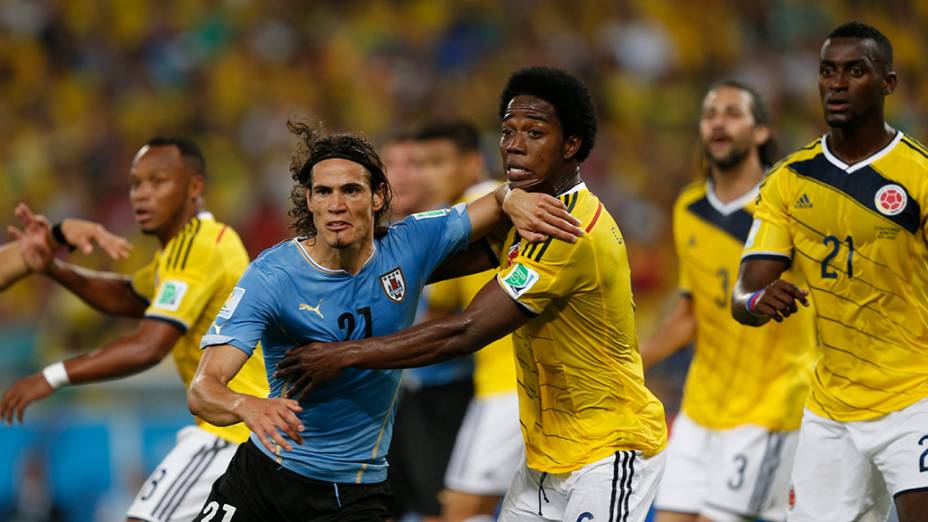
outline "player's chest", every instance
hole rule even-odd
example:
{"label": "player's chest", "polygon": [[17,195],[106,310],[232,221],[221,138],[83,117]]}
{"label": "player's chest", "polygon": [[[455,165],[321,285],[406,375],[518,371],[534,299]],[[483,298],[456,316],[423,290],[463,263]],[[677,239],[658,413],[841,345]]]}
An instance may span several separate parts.
{"label": "player's chest", "polygon": [[419,291],[418,286],[412,286],[403,269],[398,266],[393,270],[388,270],[374,277],[352,278],[335,283],[328,282],[304,285],[281,302],[281,328],[288,336],[297,340],[338,341],[349,339],[357,339],[388,334],[410,325],[414,319]]}

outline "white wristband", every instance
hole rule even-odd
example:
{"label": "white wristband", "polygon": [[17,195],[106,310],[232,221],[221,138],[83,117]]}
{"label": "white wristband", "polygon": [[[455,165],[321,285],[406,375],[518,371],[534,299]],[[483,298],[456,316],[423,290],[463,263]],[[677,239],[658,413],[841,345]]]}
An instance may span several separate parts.
{"label": "white wristband", "polygon": [[69,385],[70,381],[65,367],[63,362],[56,362],[44,368],[42,372],[46,380],[53,389],[57,389],[63,386]]}

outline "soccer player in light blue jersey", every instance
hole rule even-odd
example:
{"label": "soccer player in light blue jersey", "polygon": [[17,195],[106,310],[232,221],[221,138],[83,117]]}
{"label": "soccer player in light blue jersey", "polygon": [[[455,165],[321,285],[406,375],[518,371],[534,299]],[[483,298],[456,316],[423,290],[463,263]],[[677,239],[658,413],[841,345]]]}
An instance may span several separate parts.
{"label": "soccer player in light blue jersey", "polygon": [[[323,136],[306,124],[290,123],[291,130],[302,139],[290,168],[295,182],[291,214],[298,237],[267,250],[250,265],[201,343],[205,351],[188,395],[191,411],[207,421],[221,425],[244,421],[253,432],[252,439],[241,446],[226,472],[215,484],[198,520],[375,520],[387,519],[386,451],[389,446],[400,375],[397,370],[349,370],[321,387],[301,403],[283,397],[291,386],[304,386],[305,381],[287,382],[273,376],[278,363],[290,349],[316,341],[337,341],[389,334],[412,325],[420,292],[438,267],[455,254],[460,254],[441,268],[444,276],[467,272],[472,256],[487,256],[477,240],[503,221],[502,201],[513,215],[516,226],[531,238],[540,239],[548,235],[571,241],[581,233],[561,202],[551,197],[504,189],[468,205],[415,214],[386,229],[378,224],[389,211],[390,190],[378,155],[366,140],[352,135]],[[271,385],[269,399],[244,395],[226,385],[261,342]],[[547,224],[537,218],[545,212]]]}

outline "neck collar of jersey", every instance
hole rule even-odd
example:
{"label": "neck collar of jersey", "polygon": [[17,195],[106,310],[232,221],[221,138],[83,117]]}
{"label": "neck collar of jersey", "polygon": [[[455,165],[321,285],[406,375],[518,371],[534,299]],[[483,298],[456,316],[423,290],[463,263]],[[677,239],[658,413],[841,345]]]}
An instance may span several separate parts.
{"label": "neck collar of jersey", "polygon": [[555,197],[558,197],[580,191],[581,190],[587,190],[587,187],[584,181],[581,180],[580,182],[567,189],[567,190],[556,195]]}
{"label": "neck collar of jersey", "polygon": [[207,211],[201,211],[197,213],[196,217],[201,220],[206,220],[215,221],[215,217],[214,216],[211,212]]}
{"label": "neck collar of jersey", "polygon": [[[326,267],[315,261],[304,246],[301,241],[307,238],[305,237],[297,237],[290,240],[304,258],[312,267],[318,271],[328,275],[342,275],[353,276],[353,274],[343,269],[331,269]],[[377,250],[376,241],[372,246],[372,251],[369,257],[362,265],[359,272],[363,270],[375,255]]]}
{"label": "neck collar of jersey", "polygon": [[823,135],[821,140],[823,153],[826,159],[834,165],[847,173],[852,173],[869,165],[878,160],[887,154],[901,141],[903,134],[901,131],[897,130],[893,139],[884,147],[867,158],[852,165],[848,165],[834,155],[829,149],[827,142],[828,134]]}
{"label": "neck collar of jersey", "polygon": [[759,192],[759,183],[747,192],[733,200],[724,204],[717,196],[714,189],[714,184],[711,178],[708,178],[706,184],[706,197],[711,206],[718,212],[723,215],[729,215],[738,210],[743,208],[753,200],[755,199]]}

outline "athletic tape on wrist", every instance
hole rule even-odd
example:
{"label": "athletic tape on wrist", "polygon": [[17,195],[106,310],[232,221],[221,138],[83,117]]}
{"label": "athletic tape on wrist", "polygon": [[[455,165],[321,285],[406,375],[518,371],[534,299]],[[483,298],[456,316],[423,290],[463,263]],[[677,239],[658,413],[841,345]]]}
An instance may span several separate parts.
{"label": "athletic tape on wrist", "polygon": [[63,386],[69,385],[70,381],[65,367],[63,362],[56,362],[44,368],[42,372],[46,380],[53,389],[57,389]]}
{"label": "athletic tape on wrist", "polygon": [[746,308],[749,313],[756,315],[758,315],[755,310],[755,306],[758,301],[762,298],[764,294],[766,289],[761,289],[751,294],[745,303]]}

